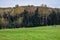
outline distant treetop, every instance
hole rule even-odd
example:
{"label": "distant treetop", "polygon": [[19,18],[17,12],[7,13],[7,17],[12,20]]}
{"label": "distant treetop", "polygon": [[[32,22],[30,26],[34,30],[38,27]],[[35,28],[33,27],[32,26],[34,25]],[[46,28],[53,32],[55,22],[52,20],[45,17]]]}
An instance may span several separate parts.
{"label": "distant treetop", "polygon": [[41,7],[47,7],[47,5],[46,4],[42,4]]}
{"label": "distant treetop", "polygon": [[15,7],[19,7],[18,3],[16,6],[15,4]]}

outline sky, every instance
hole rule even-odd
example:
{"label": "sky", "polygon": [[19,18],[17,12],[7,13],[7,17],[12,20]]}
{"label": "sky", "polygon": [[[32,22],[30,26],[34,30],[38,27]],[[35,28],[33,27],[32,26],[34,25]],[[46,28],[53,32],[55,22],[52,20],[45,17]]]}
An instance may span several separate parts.
{"label": "sky", "polygon": [[60,0],[0,0],[0,7],[13,7],[18,4],[20,6],[30,5],[41,6],[41,4],[45,4],[49,7],[58,8],[60,8]]}

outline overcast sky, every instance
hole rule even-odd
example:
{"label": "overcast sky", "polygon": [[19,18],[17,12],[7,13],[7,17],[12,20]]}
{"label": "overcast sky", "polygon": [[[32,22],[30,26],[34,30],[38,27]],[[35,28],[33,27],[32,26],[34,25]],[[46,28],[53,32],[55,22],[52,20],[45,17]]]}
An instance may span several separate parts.
{"label": "overcast sky", "polygon": [[24,5],[31,5],[40,6],[41,4],[45,4],[50,7],[59,8],[60,8],[60,0],[0,0],[0,7],[12,7],[16,5],[17,4],[21,6]]}

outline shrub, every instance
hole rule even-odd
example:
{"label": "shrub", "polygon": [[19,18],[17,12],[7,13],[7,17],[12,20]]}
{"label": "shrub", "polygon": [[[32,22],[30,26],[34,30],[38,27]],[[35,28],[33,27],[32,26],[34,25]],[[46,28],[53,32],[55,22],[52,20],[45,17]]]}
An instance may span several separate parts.
{"label": "shrub", "polygon": [[2,29],[3,28],[3,24],[1,22],[0,24],[0,29]]}

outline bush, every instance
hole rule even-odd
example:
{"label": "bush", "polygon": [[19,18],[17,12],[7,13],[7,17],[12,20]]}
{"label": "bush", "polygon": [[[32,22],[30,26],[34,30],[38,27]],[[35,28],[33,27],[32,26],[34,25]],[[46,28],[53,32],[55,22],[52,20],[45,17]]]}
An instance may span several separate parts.
{"label": "bush", "polygon": [[3,25],[4,24],[0,23],[0,29],[2,29]]}

